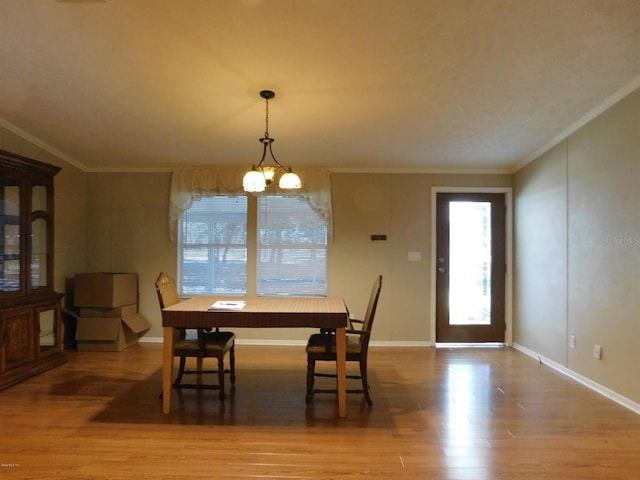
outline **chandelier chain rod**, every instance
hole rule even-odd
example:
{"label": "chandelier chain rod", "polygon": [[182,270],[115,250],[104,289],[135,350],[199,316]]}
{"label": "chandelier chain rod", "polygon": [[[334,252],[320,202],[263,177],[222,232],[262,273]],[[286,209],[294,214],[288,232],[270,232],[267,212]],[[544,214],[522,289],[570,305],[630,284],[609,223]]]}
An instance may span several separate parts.
{"label": "chandelier chain rod", "polygon": [[265,137],[269,139],[269,99],[267,98],[264,100],[266,101],[265,116]]}

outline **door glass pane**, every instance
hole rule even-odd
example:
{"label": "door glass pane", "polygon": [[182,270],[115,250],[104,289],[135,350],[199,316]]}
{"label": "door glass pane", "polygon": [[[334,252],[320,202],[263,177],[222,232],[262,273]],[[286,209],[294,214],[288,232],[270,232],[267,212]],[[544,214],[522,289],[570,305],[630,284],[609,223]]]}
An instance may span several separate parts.
{"label": "door glass pane", "polygon": [[454,325],[490,325],[491,321],[491,206],[489,202],[454,201],[449,203],[450,225],[449,304],[449,324]]}

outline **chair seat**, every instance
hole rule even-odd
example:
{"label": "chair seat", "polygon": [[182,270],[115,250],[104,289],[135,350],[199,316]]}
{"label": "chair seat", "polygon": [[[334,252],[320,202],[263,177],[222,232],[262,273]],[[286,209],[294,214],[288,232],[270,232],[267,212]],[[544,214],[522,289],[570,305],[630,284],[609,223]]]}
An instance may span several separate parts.
{"label": "chair seat", "polygon": [[[235,334],[231,332],[213,332],[211,333],[204,333],[203,338],[205,342],[205,349],[204,356],[216,356],[221,352],[229,351],[234,345],[235,338]],[[198,352],[199,348],[197,338],[189,336],[182,340],[175,340],[174,349],[178,355],[194,356],[196,355],[189,355],[189,352]]]}
{"label": "chair seat", "polygon": [[[329,336],[325,334],[319,333],[310,336],[307,344],[306,351],[307,353],[316,354],[321,354],[328,353],[336,354],[336,349],[335,336],[331,334],[331,347],[329,352],[327,350],[327,341]],[[351,335],[347,335],[346,352],[347,354],[352,353],[360,353],[361,349],[361,345],[359,339],[359,337]]]}

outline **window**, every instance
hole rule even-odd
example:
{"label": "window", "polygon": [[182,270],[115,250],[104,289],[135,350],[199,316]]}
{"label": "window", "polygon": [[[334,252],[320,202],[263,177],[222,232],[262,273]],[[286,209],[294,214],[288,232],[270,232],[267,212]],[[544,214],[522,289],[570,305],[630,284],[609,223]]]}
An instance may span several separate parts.
{"label": "window", "polygon": [[[253,293],[265,296],[288,295],[323,296],[327,293],[326,276],[327,254],[327,225],[306,202],[296,197],[274,195],[257,197],[251,196],[215,196],[195,201],[181,216],[179,224],[179,283],[181,293],[185,295],[212,294],[244,295]],[[248,237],[257,241],[247,242]],[[256,233],[248,236],[247,231]]]}
{"label": "window", "polygon": [[277,295],[315,295],[322,296],[326,295],[327,232],[326,226],[306,203],[295,197],[271,196],[263,196],[258,199],[258,233],[257,290],[258,295],[270,296]]}
{"label": "window", "polygon": [[216,196],[196,201],[181,217],[179,232],[179,281],[181,293],[187,295],[210,294],[246,294],[247,236],[247,197]]}

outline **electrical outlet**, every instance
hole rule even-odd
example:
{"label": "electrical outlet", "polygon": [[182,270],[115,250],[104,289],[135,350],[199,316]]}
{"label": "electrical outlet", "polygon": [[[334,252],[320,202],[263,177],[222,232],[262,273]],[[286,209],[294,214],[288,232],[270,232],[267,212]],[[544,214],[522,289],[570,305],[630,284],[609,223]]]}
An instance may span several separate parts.
{"label": "electrical outlet", "polygon": [[596,344],[595,343],[593,350],[593,357],[599,360],[601,359],[602,352],[602,348],[600,345]]}
{"label": "electrical outlet", "polygon": [[576,339],[575,335],[570,335],[569,338],[569,347],[573,349],[577,348],[576,347]]}

